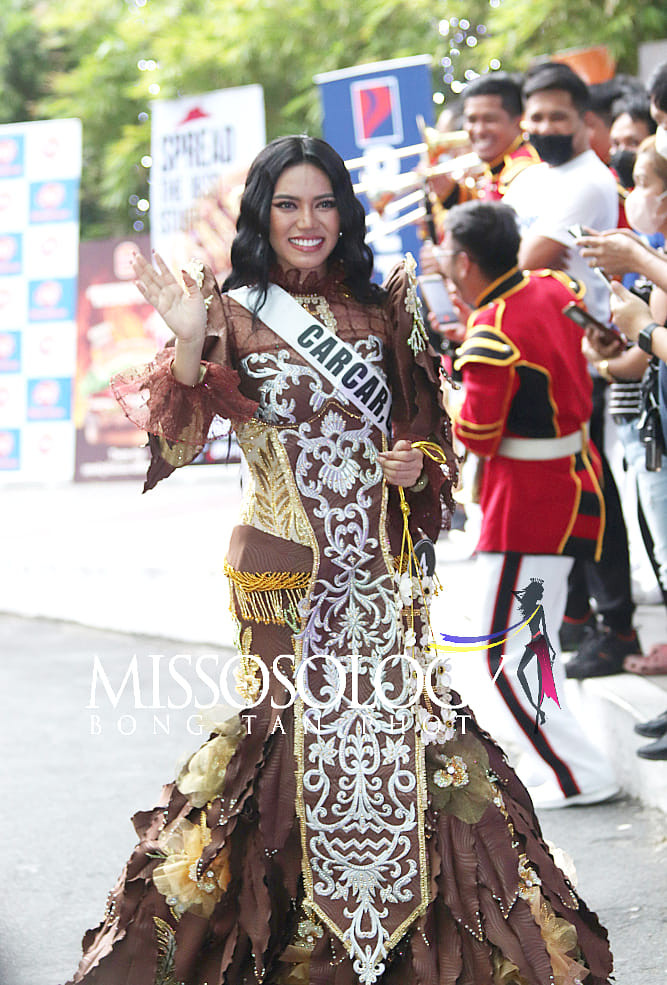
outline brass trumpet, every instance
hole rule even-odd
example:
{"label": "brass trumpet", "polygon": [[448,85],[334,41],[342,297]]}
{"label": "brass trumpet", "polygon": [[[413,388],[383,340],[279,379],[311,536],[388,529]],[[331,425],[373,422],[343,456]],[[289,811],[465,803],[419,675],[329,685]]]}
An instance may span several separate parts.
{"label": "brass trumpet", "polygon": [[[426,169],[422,172],[410,171],[386,177],[387,186],[384,190],[391,191],[394,195],[399,192],[407,192],[420,187],[424,179],[435,176],[463,172],[467,174],[481,173],[484,168],[484,164],[475,152],[471,152]],[[371,182],[362,181],[353,185],[355,194],[372,192],[378,187]]]}
{"label": "brass trumpet", "polygon": [[[369,232],[367,243],[395,231],[407,225],[421,221],[427,216],[427,210],[424,206],[424,187],[426,179],[440,175],[472,176],[483,171],[484,164],[476,153],[471,152],[437,163],[442,156],[459,150],[469,144],[469,134],[462,130],[443,133],[425,125],[422,117],[417,118],[423,142],[401,148],[378,148],[375,154],[372,150],[362,157],[345,161],[348,170],[365,169],[359,181],[353,184],[354,194],[365,193],[376,213],[388,219]],[[403,158],[418,155],[427,160],[429,165],[422,169],[396,173],[388,173],[393,163]],[[399,215],[402,210],[410,208],[407,213]]]}
{"label": "brass trumpet", "polygon": [[[430,127],[423,127],[424,142],[400,148],[384,148],[378,158],[383,160],[398,159],[405,157],[427,154],[432,162],[444,154],[465,146],[469,143],[469,137],[466,131],[454,131],[443,133]],[[346,167],[350,170],[359,169],[368,164],[368,157],[364,156],[345,161]]]}

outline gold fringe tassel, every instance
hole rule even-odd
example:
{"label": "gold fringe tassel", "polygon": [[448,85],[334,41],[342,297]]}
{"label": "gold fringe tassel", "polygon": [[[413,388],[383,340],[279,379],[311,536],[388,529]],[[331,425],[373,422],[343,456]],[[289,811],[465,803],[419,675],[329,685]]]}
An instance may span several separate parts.
{"label": "gold fringe tassel", "polygon": [[310,581],[311,573],[293,572],[242,572],[238,571],[225,562],[224,571],[231,582],[235,599],[242,617],[247,620],[267,624],[285,625],[296,610],[298,604],[304,597]]}

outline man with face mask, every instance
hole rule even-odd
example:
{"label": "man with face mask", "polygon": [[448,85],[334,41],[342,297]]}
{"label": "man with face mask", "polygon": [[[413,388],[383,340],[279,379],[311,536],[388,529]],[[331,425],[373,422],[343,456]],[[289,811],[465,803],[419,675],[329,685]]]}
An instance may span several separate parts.
{"label": "man with face mask", "polygon": [[606,283],[577,255],[569,228],[578,225],[598,230],[616,227],[618,215],[618,201],[616,184],[609,170],[590,147],[588,120],[588,90],[583,80],[565,64],[547,63],[527,73],[523,84],[524,107],[524,125],[544,164],[526,171],[517,177],[504,199],[518,212],[522,235],[520,265],[527,269],[552,268],[565,270],[586,285],[586,307],[597,318],[607,322],[609,315],[609,297]]}
{"label": "man with face mask", "polygon": [[631,189],[634,184],[632,175],[638,147],[643,140],[655,133],[656,125],[650,115],[648,97],[637,94],[618,99],[614,103],[612,109],[613,120],[610,132],[611,154],[608,162],[626,189]]}
{"label": "man with face mask", "polygon": [[[525,269],[563,268],[586,287],[585,304],[590,313],[605,324],[610,318],[609,287],[599,271],[591,267],[574,247],[575,239],[568,230],[577,225],[597,230],[617,227],[618,199],[615,178],[590,147],[587,125],[588,89],[582,79],[565,64],[547,63],[527,73],[524,83],[524,125],[544,163],[520,175],[504,199],[518,211],[522,233],[520,263]],[[641,652],[633,622],[634,604],[632,599],[627,531],[616,484],[604,453],[605,380],[594,378],[593,409],[590,425],[591,436],[601,454],[606,521],[602,553],[598,562],[577,560],[570,575],[570,589],[562,634],[568,649],[579,648],[577,659],[598,668],[597,673],[617,673],[626,655]],[[591,607],[591,598],[595,600],[596,617]]]}

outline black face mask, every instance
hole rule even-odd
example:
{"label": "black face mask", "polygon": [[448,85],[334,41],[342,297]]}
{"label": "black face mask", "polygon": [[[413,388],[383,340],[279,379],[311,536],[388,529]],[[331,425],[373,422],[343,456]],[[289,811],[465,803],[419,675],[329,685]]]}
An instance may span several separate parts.
{"label": "black face mask", "polygon": [[566,163],[573,158],[573,134],[562,135],[558,134],[541,135],[535,134],[530,136],[530,141],[542,160],[552,166],[558,166]]}
{"label": "black face mask", "polygon": [[622,185],[627,189],[634,187],[633,175],[633,171],[636,159],[636,152],[626,149],[624,150],[618,150],[609,158],[609,166],[616,174]]}

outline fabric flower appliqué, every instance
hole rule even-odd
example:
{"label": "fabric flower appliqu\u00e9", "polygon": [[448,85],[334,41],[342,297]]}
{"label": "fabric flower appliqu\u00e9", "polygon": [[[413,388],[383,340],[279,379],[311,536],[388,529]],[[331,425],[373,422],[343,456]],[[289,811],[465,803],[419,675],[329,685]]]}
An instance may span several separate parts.
{"label": "fabric flower appliqu\u00e9", "polygon": [[200,808],[219,794],[222,788],[227,767],[241,739],[246,734],[240,718],[235,717],[219,727],[220,734],[207,742],[192,755],[178,776],[177,786],[181,793],[185,795],[193,806]]}
{"label": "fabric flower appliqu\u00e9", "polygon": [[441,709],[441,718],[421,706],[417,711],[417,724],[421,734],[421,738],[424,745],[435,743],[441,744],[454,738],[456,734],[456,716],[453,710],[446,708]]}
{"label": "fabric flower appliqu\u00e9", "polygon": [[167,858],[153,871],[153,881],[157,889],[178,917],[187,911],[206,918],[210,917],[231,880],[228,850],[224,848],[198,877],[197,870],[199,860],[204,849],[211,842],[211,833],[206,824],[206,819],[204,815],[198,825],[182,819],[173,830],[163,832],[158,841],[159,846]]}
{"label": "fabric flower appliqu\u00e9", "polygon": [[460,756],[455,755],[444,759],[444,768],[435,770],[433,776],[433,780],[436,785],[442,788],[452,786],[457,788],[468,784],[469,780],[467,767],[464,761]]}

